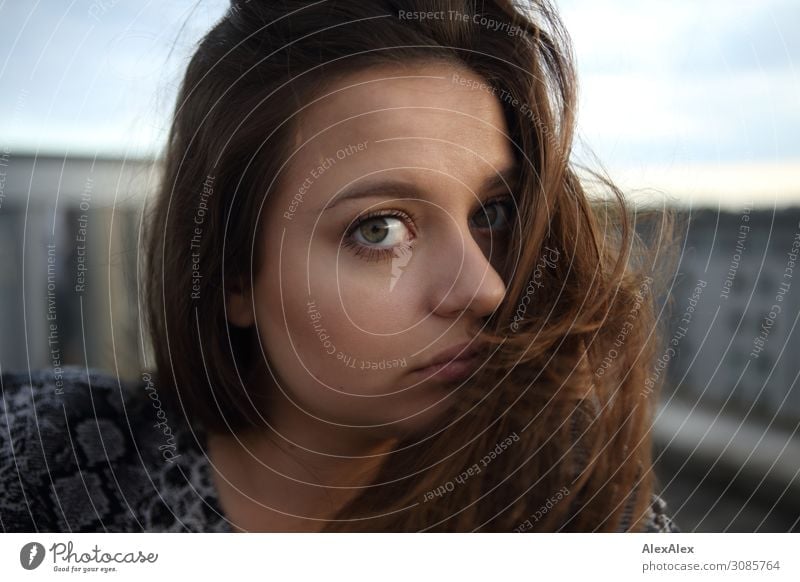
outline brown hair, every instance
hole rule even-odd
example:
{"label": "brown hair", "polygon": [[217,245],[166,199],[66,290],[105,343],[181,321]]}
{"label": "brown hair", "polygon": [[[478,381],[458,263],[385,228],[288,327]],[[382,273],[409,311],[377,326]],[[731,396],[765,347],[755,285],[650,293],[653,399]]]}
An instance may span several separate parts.
{"label": "brown hair", "polygon": [[[442,428],[424,437],[399,442],[375,479],[328,523],[325,531],[512,531],[527,522],[531,531],[608,531],[641,529],[654,486],[649,430],[658,383],[647,380],[664,335],[657,316],[658,290],[665,286],[656,261],[669,248],[672,220],[670,213],[632,214],[618,188],[598,173],[590,173],[612,196],[591,201],[569,158],[575,121],[576,83],[568,38],[553,8],[546,0],[526,2],[445,0],[252,1],[235,3],[199,44],[183,79],[164,159],[164,176],[145,235],[145,288],[148,326],[162,398],[194,423],[225,432],[257,426],[267,398],[251,388],[247,376],[256,368],[257,331],[229,326],[225,316],[225,291],[253,280],[262,265],[257,239],[261,206],[279,188],[278,171],[287,158],[302,108],[339,76],[368,66],[442,60],[470,67],[498,91],[521,171],[514,230],[500,274],[508,284],[504,302],[476,333],[486,347],[482,369],[458,390],[456,403]],[[403,15],[431,11],[460,17],[412,19]],[[634,230],[653,217],[650,242]]]}

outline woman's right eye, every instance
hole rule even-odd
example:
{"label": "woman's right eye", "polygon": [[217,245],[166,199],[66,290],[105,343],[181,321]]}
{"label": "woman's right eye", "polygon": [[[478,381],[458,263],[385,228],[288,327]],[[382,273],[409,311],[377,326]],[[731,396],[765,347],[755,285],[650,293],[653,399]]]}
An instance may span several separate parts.
{"label": "woman's right eye", "polygon": [[398,250],[403,251],[409,248],[413,237],[409,234],[411,230],[409,226],[412,222],[412,217],[401,211],[390,210],[388,211],[376,211],[358,219],[345,235],[342,245],[352,249],[355,255],[370,261],[396,256]]}
{"label": "woman's right eye", "polygon": [[403,240],[402,233],[407,227],[401,219],[391,216],[381,216],[364,220],[358,224],[353,232],[353,235],[359,243],[367,245],[380,245],[384,243],[389,247],[394,246]]}

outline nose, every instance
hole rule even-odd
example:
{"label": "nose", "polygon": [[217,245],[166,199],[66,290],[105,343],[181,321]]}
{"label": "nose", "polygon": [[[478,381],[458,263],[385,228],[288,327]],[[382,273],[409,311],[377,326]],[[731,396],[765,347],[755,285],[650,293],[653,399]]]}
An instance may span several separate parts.
{"label": "nose", "polygon": [[432,312],[451,319],[469,311],[474,318],[487,317],[497,309],[505,296],[506,290],[505,283],[486,257],[484,251],[466,227],[462,230],[454,226],[446,235],[446,240],[439,241],[437,252],[431,270],[431,290],[429,296],[432,303],[430,307]]}

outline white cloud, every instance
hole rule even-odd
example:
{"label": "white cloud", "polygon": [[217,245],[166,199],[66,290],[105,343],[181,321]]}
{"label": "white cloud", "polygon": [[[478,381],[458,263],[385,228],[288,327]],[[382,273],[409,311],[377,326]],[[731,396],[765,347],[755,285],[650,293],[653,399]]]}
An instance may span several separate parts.
{"label": "white cloud", "polygon": [[[651,165],[655,167],[702,166],[708,169],[762,164],[753,179],[740,177],[741,183],[757,184],[773,164],[792,163],[800,157],[800,84],[800,43],[795,29],[800,19],[800,4],[793,0],[686,1],[564,0],[558,4],[576,49],[580,80],[579,134],[607,165],[629,168]],[[155,153],[163,141],[177,81],[195,42],[227,8],[228,0],[116,3],[96,22],[87,16],[87,6],[44,0],[39,5],[6,2],[0,6],[0,55],[4,55],[0,97],[0,145],[19,149],[40,146],[45,149],[76,148],[114,153],[133,147]],[[795,175],[776,170],[776,182]],[[23,107],[16,106],[20,94],[25,94]]]}
{"label": "white cloud", "polygon": [[634,202],[652,204],[677,204],[683,206],[718,206],[729,209],[739,207],[747,202],[756,207],[781,207],[797,205],[800,200],[800,158],[784,162],[751,162],[708,164],[681,163],[657,165],[651,164],[634,167],[613,167],[609,169],[609,174]]}

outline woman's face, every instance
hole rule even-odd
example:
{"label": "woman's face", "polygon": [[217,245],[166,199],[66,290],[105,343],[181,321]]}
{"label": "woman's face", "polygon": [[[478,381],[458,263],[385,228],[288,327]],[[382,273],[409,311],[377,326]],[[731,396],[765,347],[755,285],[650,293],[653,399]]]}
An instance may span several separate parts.
{"label": "woman's face", "polygon": [[432,63],[413,67],[372,68],[344,77],[301,113],[297,135],[277,196],[266,200],[261,220],[263,263],[250,291],[228,297],[228,318],[237,326],[256,325],[269,365],[283,392],[309,415],[327,423],[361,426],[376,435],[400,436],[424,427],[448,406],[448,389],[459,383],[418,371],[443,351],[471,340],[481,321],[498,307],[506,291],[497,269],[513,219],[514,205],[511,198],[515,161],[500,103],[482,77],[454,65]]}

